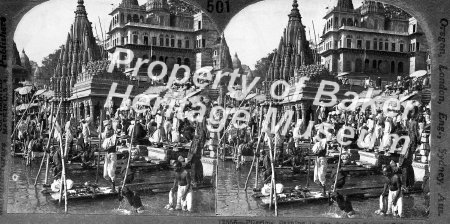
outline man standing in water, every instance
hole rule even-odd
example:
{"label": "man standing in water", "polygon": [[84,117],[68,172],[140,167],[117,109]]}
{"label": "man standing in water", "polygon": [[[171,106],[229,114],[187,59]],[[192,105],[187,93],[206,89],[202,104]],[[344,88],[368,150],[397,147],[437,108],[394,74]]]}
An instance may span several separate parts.
{"label": "man standing in water", "polygon": [[[179,161],[175,161],[174,165],[175,169],[175,175],[174,184],[169,194],[169,203],[166,207],[166,209],[173,210],[180,210],[192,212],[192,194],[191,179],[190,172],[182,167],[182,163]],[[175,194],[176,191],[176,196]],[[175,204],[175,209],[174,207]]]}
{"label": "man standing in water", "polygon": [[393,214],[395,218],[396,216],[403,217],[403,198],[401,190],[402,186],[401,179],[398,174],[392,172],[391,166],[384,166],[383,169],[383,173],[387,178],[385,183],[383,192],[380,197],[380,209],[375,212],[376,214],[383,215],[388,215]]}
{"label": "man standing in water", "polygon": [[[207,133],[206,123],[206,119],[204,118],[203,117],[202,121],[196,121],[196,125],[194,138],[192,141],[188,154],[187,159],[188,157],[188,162],[191,166],[191,169],[193,173],[193,183],[194,187],[198,184],[203,182],[203,168],[201,160],[202,156],[202,152],[205,145]],[[197,113],[195,119],[197,119],[198,114]]]}

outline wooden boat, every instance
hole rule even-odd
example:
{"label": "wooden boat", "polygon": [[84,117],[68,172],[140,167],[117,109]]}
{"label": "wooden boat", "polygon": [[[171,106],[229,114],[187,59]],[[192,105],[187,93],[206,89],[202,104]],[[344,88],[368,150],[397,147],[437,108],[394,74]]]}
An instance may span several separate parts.
{"label": "wooden boat", "polygon": [[[308,191],[307,189],[303,189],[298,191],[296,190],[289,192],[277,194],[277,203],[279,204],[302,203],[307,202],[327,200],[329,199],[329,195],[322,196],[321,191]],[[372,187],[358,187],[342,189],[338,190],[339,193],[348,197],[353,198],[375,198],[380,196],[383,190],[383,186],[374,186]],[[261,204],[266,206],[270,204],[270,196],[265,196],[260,193],[256,193],[253,197],[261,199]],[[406,195],[423,192],[420,189],[416,189],[402,194]]]}
{"label": "wooden boat", "polygon": [[[114,197],[118,195],[120,187],[116,185],[116,191],[113,191],[111,187],[87,187],[81,184],[74,184],[73,188],[67,191],[69,200],[79,200],[94,199],[110,197]],[[130,190],[142,193],[148,193],[152,194],[161,193],[169,193],[173,185],[173,181],[168,181],[164,182],[146,182],[130,184],[126,185]],[[47,188],[42,191],[42,194],[50,196],[52,201],[59,201],[60,191],[53,191],[49,188]],[[205,182],[192,188],[195,190],[209,188],[213,187],[210,180]],[[64,194],[63,197],[64,200]]]}

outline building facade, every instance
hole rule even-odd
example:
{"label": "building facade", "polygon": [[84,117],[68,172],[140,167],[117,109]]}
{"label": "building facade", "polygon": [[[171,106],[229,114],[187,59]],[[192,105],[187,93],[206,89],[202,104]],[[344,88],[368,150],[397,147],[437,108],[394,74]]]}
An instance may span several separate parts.
{"label": "building facade", "polygon": [[345,72],[382,76],[388,79],[395,79],[397,75],[404,75],[419,70],[426,70],[427,44],[425,37],[416,19],[412,17],[404,11],[396,7],[378,2],[372,1],[364,1],[361,7],[355,9],[351,0],[338,0],[336,5],[329,10],[324,17],[326,24],[324,28],[321,42],[319,48],[319,53],[322,58],[322,63],[334,74]]}
{"label": "building facade", "polygon": [[[168,66],[169,72],[175,64],[190,66],[191,71],[207,66],[213,66],[218,69],[223,65],[218,56],[222,54],[224,49],[220,47],[227,43],[214,26],[213,22],[203,13],[191,6],[181,7],[176,7],[182,2],[168,4],[167,0],[149,0],[143,5],[139,5],[137,0],[123,0],[110,14],[112,18],[105,47],[109,53],[113,53],[117,47],[133,50],[134,55],[134,59],[128,68],[133,68],[138,58],[147,59],[151,62],[156,61],[164,61]],[[148,63],[140,69],[140,74],[145,77]]]}
{"label": "building facade", "polygon": [[[329,74],[328,70],[322,65],[318,64],[318,57],[314,55],[315,50],[311,49],[312,44],[306,38],[305,31],[305,27],[302,23],[300,12],[299,13],[297,0],[294,0],[291,12],[288,16],[289,20],[288,24],[280,40],[279,45],[271,62],[263,84],[263,88],[267,98],[269,103],[273,106],[280,107],[282,111],[294,111],[293,121],[302,118],[304,123],[316,119],[314,112],[317,108],[312,104],[321,80],[332,80],[336,81],[335,77]],[[271,84],[278,80],[286,81],[290,86],[287,96],[280,100],[273,99],[270,93]],[[302,99],[297,99],[294,97],[296,84],[302,77],[309,77],[309,81],[305,82],[306,86],[301,91]],[[280,85],[275,89],[275,93],[279,96],[283,95],[284,90]],[[284,113],[283,112],[277,115],[279,116]],[[336,94],[340,96],[340,93]]]}
{"label": "building facade", "polygon": [[[137,78],[130,78],[124,73],[126,69],[133,68],[138,58],[162,61],[168,65],[169,75],[174,64],[188,65],[192,72],[196,69],[207,66],[213,66],[216,70],[232,67],[231,57],[224,37],[218,33],[210,19],[204,14],[182,2],[169,4],[166,0],[150,0],[144,5],[140,6],[136,0],[124,0],[110,13],[112,20],[108,31],[106,40],[101,43],[94,37],[91,23],[88,19],[83,0],[79,0],[75,13],[75,18],[67,37],[66,44],[62,47],[60,57],[54,73],[50,81],[50,88],[55,91],[53,106],[55,111],[62,100],[60,115],[62,124],[72,116],[79,120],[87,117],[98,118],[102,112],[110,89],[113,83],[117,83],[116,93],[125,93],[131,84],[133,88],[130,97],[140,94],[153,85],[158,85],[148,79],[147,71],[148,63],[142,66]],[[111,73],[107,72],[112,54],[117,47],[133,50],[134,59],[130,65],[122,66]],[[111,107],[115,110],[120,107],[121,98],[113,98]]]}

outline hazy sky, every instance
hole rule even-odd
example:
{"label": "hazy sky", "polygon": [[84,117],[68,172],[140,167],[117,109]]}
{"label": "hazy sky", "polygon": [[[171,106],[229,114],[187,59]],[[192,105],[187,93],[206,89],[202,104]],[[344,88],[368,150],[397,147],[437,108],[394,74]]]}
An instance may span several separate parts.
{"label": "hazy sky", "polygon": [[[225,36],[232,55],[237,52],[243,64],[246,64],[253,68],[256,61],[265,56],[272,50],[277,47],[284,28],[286,27],[288,20],[288,15],[292,7],[292,0],[264,0],[264,1],[256,3],[244,9],[231,20],[225,31]],[[71,25],[74,20],[74,12],[77,4],[77,0],[51,0],[37,6],[28,12],[19,23],[14,38],[20,52],[24,48],[31,61],[36,61],[40,65],[43,58],[57,49],[60,45],[64,44]],[[312,21],[314,20],[316,35],[322,32],[324,22],[323,17],[326,11],[325,7],[335,4],[335,0],[299,0],[299,9],[302,16],[302,21],[306,28],[306,35],[309,40],[309,29],[314,40],[314,34],[312,26]],[[85,0],[84,4],[90,20],[97,29],[97,33],[94,27],[93,33],[101,36],[101,32],[99,24],[99,16],[103,29],[104,33],[109,26],[110,17],[108,14],[113,8],[112,4],[116,5],[122,0]],[[359,6],[361,0],[353,0],[355,7]],[[147,0],[138,0],[140,4],[144,4]]]}

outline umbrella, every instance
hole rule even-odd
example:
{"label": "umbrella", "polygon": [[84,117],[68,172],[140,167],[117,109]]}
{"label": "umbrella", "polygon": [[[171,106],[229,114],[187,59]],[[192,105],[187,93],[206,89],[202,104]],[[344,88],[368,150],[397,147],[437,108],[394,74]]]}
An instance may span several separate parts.
{"label": "umbrella", "polygon": [[340,77],[345,76],[351,73],[348,72],[342,72],[338,74],[337,77]]}
{"label": "umbrella", "polygon": [[414,100],[418,98],[419,96],[415,93],[408,95],[401,98],[400,101],[400,102],[404,102],[408,100],[414,99]]}
{"label": "umbrella", "polygon": [[187,99],[196,95],[200,93],[201,91],[202,90],[197,90],[186,94],[185,99]]}
{"label": "umbrella", "polygon": [[130,68],[128,69],[127,69],[123,72],[127,75],[129,74],[127,73],[132,73],[134,70],[134,68]]}
{"label": "umbrella", "polygon": [[19,94],[24,95],[25,95],[31,92],[32,88],[31,86],[24,86],[26,87],[17,88],[16,90]]}
{"label": "umbrella", "polygon": [[37,91],[33,94],[36,96],[38,96],[42,94],[48,90],[45,89],[41,89]]}
{"label": "umbrella", "polygon": [[55,93],[53,92],[55,91],[49,90],[47,91],[43,93],[42,92],[42,96],[43,96],[47,98],[49,98],[54,97]]}
{"label": "umbrella", "polygon": [[253,99],[257,101],[261,101],[259,102],[264,101],[266,100],[266,95],[262,94],[258,94],[260,95],[255,96]]}
{"label": "umbrella", "polygon": [[228,95],[232,98],[238,100],[243,100],[245,98],[245,94],[241,91],[237,90],[229,92],[226,94]]}
{"label": "umbrella", "polygon": [[253,94],[248,94],[246,98],[244,99],[249,100],[257,96],[257,94],[255,93],[251,93]]}
{"label": "umbrella", "polygon": [[156,94],[152,94],[144,95],[146,94],[141,94],[135,97],[137,98],[134,100],[138,102],[134,103],[138,105],[150,106],[152,100],[157,98],[160,95]]}
{"label": "umbrella", "polygon": [[27,81],[19,82],[24,86],[32,86],[33,85],[30,81],[26,80]]}
{"label": "umbrella", "polygon": [[411,74],[410,73],[410,77],[413,77],[418,78],[426,75],[427,73],[427,71],[425,70],[419,70],[417,71],[416,71]]}

